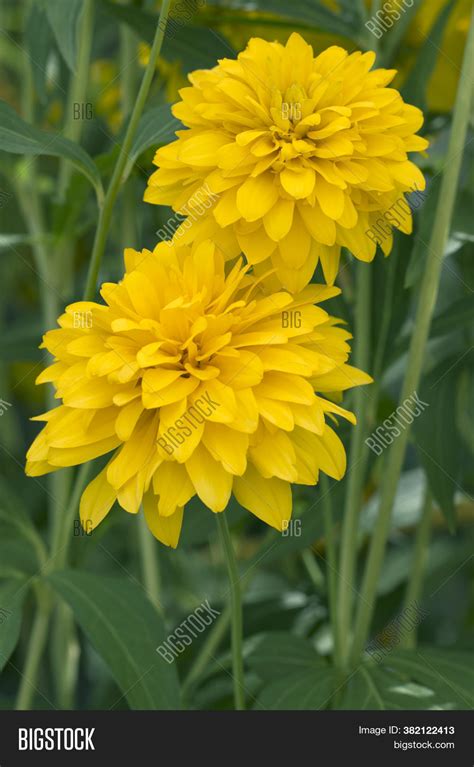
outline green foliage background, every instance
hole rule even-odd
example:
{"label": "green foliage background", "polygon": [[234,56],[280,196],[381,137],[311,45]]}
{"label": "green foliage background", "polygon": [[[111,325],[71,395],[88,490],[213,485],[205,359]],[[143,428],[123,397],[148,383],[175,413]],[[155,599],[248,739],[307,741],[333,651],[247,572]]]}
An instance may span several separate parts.
{"label": "green foliage background", "polygon": [[[212,513],[193,502],[186,511],[183,535],[177,552],[147,539],[136,518],[115,509],[92,536],[82,535],[77,524],[69,526],[66,556],[52,562],[50,552],[57,512],[71,513],[69,495],[76,472],[64,469],[62,478],[27,479],[23,472],[25,450],[38,428],[28,420],[48,407],[48,394],[33,385],[43,363],[39,340],[68,302],[79,299],[84,289],[98,212],[111,177],[157,23],[160,3],[144,0],[125,2],[94,0],[90,54],[79,35],[84,0],[0,0],[0,268],[1,272],[0,433],[0,706],[42,708],[231,708],[232,700],[228,591]],[[333,486],[295,489],[295,515],[300,522],[288,537],[269,532],[234,503],[228,511],[244,587],[244,636],[247,706],[257,708],[472,708],[474,697],[474,551],[473,452],[474,127],[472,119],[463,151],[462,170],[418,394],[430,405],[415,422],[398,487],[370,637],[384,648],[380,663],[368,658],[343,675],[331,661],[333,647],[328,595],[332,579],[324,514],[329,502],[337,548],[347,480]],[[379,396],[370,410],[370,432],[396,409],[436,209],[469,14],[469,3],[417,0],[377,42],[383,66],[400,66],[399,86],[406,99],[427,111],[423,132],[432,144],[420,164],[429,184],[426,202],[416,213],[413,236],[398,235],[392,255],[386,260],[379,252],[371,268],[369,373],[378,359]],[[167,33],[151,91],[122,178],[98,281],[120,279],[123,247],[152,247],[171,211],[141,202],[155,147],[172,139],[177,125],[169,105],[191,69],[213,66],[219,57],[232,57],[254,35],[283,41],[297,29],[318,51],[335,42],[351,50],[372,48],[376,42],[364,23],[378,7],[378,3],[263,0],[207,0],[191,18]],[[355,546],[359,579],[365,562],[389,448],[378,458],[366,447],[363,506]],[[199,604],[206,600],[222,615],[170,665],[154,650]],[[414,560],[425,567],[419,598],[427,617],[399,645],[387,631],[403,605]],[[344,293],[327,306],[353,328],[357,268],[348,253],[339,280]],[[419,526],[427,485],[434,502],[431,530]],[[74,105],[81,60],[86,62],[87,77],[77,120]],[[33,665],[28,649],[31,635],[45,641],[45,651]],[[345,584],[359,604],[359,581]],[[342,439],[349,448],[351,427],[341,426]],[[148,590],[151,565],[156,588]]]}

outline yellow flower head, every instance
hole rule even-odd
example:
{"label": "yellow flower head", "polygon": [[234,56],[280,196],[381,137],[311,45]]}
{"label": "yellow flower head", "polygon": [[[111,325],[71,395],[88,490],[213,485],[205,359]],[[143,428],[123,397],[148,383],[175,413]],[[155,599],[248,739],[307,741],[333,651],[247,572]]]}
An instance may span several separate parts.
{"label": "yellow flower head", "polygon": [[202,216],[196,215],[190,228],[185,221],[178,233],[187,242],[225,235],[227,258],[243,250],[251,265],[270,259],[282,285],[294,293],[301,290],[310,280],[320,259],[327,283],[332,284],[337,273],[341,246],[348,248],[359,260],[372,261],[378,242],[371,230],[382,215],[388,234],[381,242],[385,254],[391,251],[393,225],[405,232],[411,231],[411,214],[405,202],[404,214],[383,217],[409,190],[424,189],[424,177],[406,154],[425,149],[428,142],[415,134],[424,121],[420,109],[404,103],[398,91],[387,87],[396,70],[372,69],[375,53],[349,53],[334,45],[314,58],[312,47],[294,32],[285,46],[254,37],[236,60],[222,59],[214,69],[197,71],[189,76],[192,86],[180,90],[182,100],[172,110],[188,129],[177,132],[178,140],[158,150],[154,162],[160,168],[150,176],[144,199],[151,203],[168,205],[186,214],[195,209],[195,195],[205,193],[212,203]]}
{"label": "yellow flower head", "polygon": [[370,377],[347,364],[350,334],[321,308],[313,305],[338,293],[338,288],[311,284],[296,296],[283,291],[267,294],[262,288],[265,278],[253,276],[241,260],[225,275],[225,260],[214,244],[208,241],[192,247],[160,243],[153,252],[125,250],[126,273],[122,282],[103,284],[101,293],[106,305],[89,302],[73,303],[59,319],[60,328],[46,332],[43,345],[55,356],[55,362],[39,376],[37,383],[53,382],[62,405],[36,419],[47,422],[27,453],[27,474],[38,475],[112,453],[109,462],[83,492],[80,511],[83,526],[94,527],[106,516],[116,499],[125,510],[136,514],[142,501],[148,525],[155,536],[167,545],[177,546],[185,504],[196,494],[214,512],[224,511],[232,492],[242,506],[281,531],[290,519],[292,507],[290,483],[316,484],[320,470],[339,480],[345,472],[345,451],[339,438],[326,421],[338,414],[354,422],[353,416],[323,395],[371,381]]}

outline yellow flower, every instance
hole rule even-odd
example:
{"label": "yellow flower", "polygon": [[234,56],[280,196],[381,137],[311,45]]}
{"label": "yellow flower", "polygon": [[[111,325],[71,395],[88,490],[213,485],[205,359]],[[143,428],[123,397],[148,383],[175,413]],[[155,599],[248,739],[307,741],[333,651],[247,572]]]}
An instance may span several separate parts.
{"label": "yellow flower", "polygon": [[[453,107],[459,79],[469,26],[472,7],[472,0],[456,0],[447,20],[439,46],[439,51],[433,71],[426,85],[426,94],[427,104],[430,111],[449,112]],[[442,0],[432,0],[428,3],[421,3],[413,21],[409,28],[406,38],[406,44],[402,46],[397,62],[403,82],[407,73],[416,63],[416,57],[421,46],[429,40],[436,20],[446,3]],[[392,6],[395,0],[391,0]]]}
{"label": "yellow flower", "polygon": [[[157,58],[156,69],[159,74],[164,89],[166,101],[171,102],[175,101],[178,97],[179,91],[187,82],[182,70],[182,65],[179,60],[171,62],[161,56]],[[146,42],[140,42],[138,48],[138,60],[141,67],[145,68],[148,64],[151,48]]]}
{"label": "yellow flower", "polygon": [[97,114],[103,117],[109,129],[115,134],[119,131],[123,121],[124,116],[121,103],[122,97],[118,68],[115,63],[106,59],[101,59],[93,62],[91,69],[91,80],[93,91]]}
{"label": "yellow flower", "polygon": [[55,362],[39,376],[37,383],[53,382],[62,405],[35,419],[47,422],[28,451],[26,473],[36,476],[112,453],[109,462],[83,492],[80,509],[82,523],[88,530],[101,522],[117,499],[123,509],[136,514],[142,501],[148,525],[156,538],[173,547],[177,545],[185,504],[196,494],[214,513],[224,511],[232,492],[242,506],[279,531],[287,525],[292,509],[290,483],[317,484],[319,471],[338,479],[344,474],[346,461],[342,442],[326,421],[338,414],[354,422],[353,416],[325,396],[370,381],[370,377],[347,364],[350,334],[320,307],[312,305],[339,293],[338,288],[311,284],[296,297],[282,291],[267,294],[266,276],[254,277],[240,259],[226,275],[224,257],[209,240],[193,248],[160,242],[154,252],[125,250],[126,273],[122,282],[103,284],[101,293],[106,305],[89,302],[73,303],[59,319],[60,328],[45,333],[43,345],[55,356]]}
{"label": "yellow flower", "polygon": [[[236,60],[222,59],[214,69],[197,71],[190,75],[192,86],[180,90],[182,100],[172,110],[188,129],[178,132],[178,140],[158,150],[154,162],[159,168],[149,179],[144,199],[150,203],[170,205],[177,211],[187,211],[199,189],[219,199],[190,228],[185,221],[177,233],[186,242],[203,240],[223,230],[227,238],[226,254],[230,259],[242,250],[251,264],[270,260],[282,285],[294,293],[308,284],[320,259],[327,283],[332,284],[337,273],[341,246],[348,248],[359,260],[372,261],[378,244],[370,232],[375,223],[411,190],[425,188],[423,173],[407,158],[407,153],[426,149],[427,141],[415,134],[424,121],[420,109],[405,103],[397,91],[387,87],[396,71],[380,69],[369,71],[375,60],[375,53],[349,53],[335,45],[314,58],[312,48],[295,32],[285,45],[254,38]],[[405,215],[399,217],[395,226],[405,232],[411,231],[411,215],[407,205]],[[392,247],[391,231],[381,244],[386,255]],[[393,217],[386,226],[393,227]]]}

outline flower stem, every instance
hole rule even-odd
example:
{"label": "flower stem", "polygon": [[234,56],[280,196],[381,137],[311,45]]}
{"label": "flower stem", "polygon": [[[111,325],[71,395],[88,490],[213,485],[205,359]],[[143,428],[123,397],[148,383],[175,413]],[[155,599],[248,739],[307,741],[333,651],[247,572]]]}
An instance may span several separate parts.
{"label": "flower stem", "polygon": [[46,570],[49,572],[64,567],[66,563],[72,531],[72,524],[78,509],[80,498],[88,479],[93,464],[89,462],[82,465],[79,470],[75,479],[66,509],[61,509],[61,518],[54,531],[53,539],[51,549],[51,558],[50,563]]}
{"label": "flower stem", "polygon": [[148,527],[142,511],[138,516],[138,529],[139,545],[142,573],[142,581],[149,597],[159,612],[162,612],[161,599],[161,580],[155,540]]}
{"label": "flower stem", "polygon": [[[74,112],[74,104],[83,105],[86,99],[89,68],[93,34],[94,6],[93,0],[84,0],[80,22],[77,46],[77,71],[71,74],[66,109],[66,115],[62,133],[67,138],[74,142],[79,144],[82,128],[82,119],[75,119]],[[58,184],[58,199],[63,200],[68,186],[71,173],[71,163],[63,159],[60,168]]]}
{"label": "flower stem", "polygon": [[[38,589],[38,602],[37,611],[29,641],[27,650],[25,668],[18,694],[16,706],[18,710],[28,709],[31,704],[42,655],[45,649],[52,609],[52,601],[42,590]],[[56,524],[54,529],[50,560],[42,569],[44,576],[65,565],[71,530],[71,522],[76,512],[81,494],[92,464],[88,463],[83,465],[80,469],[73,487],[67,510],[63,514],[62,524]]]}
{"label": "flower stem", "polygon": [[29,640],[28,652],[15,705],[15,710],[28,710],[31,706],[36,687],[36,682],[40,664],[48,633],[50,615],[52,606],[50,600],[43,595],[38,594],[38,602],[35,616]]}
{"label": "flower stem", "polygon": [[320,487],[322,494],[321,500],[323,509],[327,562],[326,565],[326,574],[328,597],[329,611],[333,636],[334,650],[333,655],[336,663],[340,662],[342,650],[340,627],[337,620],[337,604],[338,600],[337,589],[337,574],[336,551],[334,532],[333,507],[331,496],[331,490],[328,479],[325,475],[320,475]]}
{"label": "flower stem", "polygon": [[[357,546],[356,546],[359,512],[361,507],[365,473],[365,464],[363,460],[364,444],[366,433],[367,405],[369,396],[361,386],[354,393],[357,424],[352,433],[350,453],[349,470],[346,492],[341,544],[337,608],[337,628],[341,646],[341,660],[343,667],[348,659],[350,636],[350,629],[353,601],[353,593],[350,586],[354,581]],[[356,366],[366,371],[369,365],[370,347],[371,276],[371,265],[359,261],[357,265],[357,287],[355,317],[355,334],[356,342],[354,358]]]}
{"label": "flower stem", "polygon": [[225,512],[215,514],[217,521],[222,548],[225,556],[230,586],[231,629],[232,643],[232,658],[234,693],[235,710],[245,710],[244,689],[243,658],[242,653],[242,606],[240,580],[230,533]]}
{"label": "flower stem", "polygon": [[[423,586],[423,579],[425,568],[431,531],[432,515],[432,497],[429,489],[427,488],[421,517],[417,529],[412,567],[404,599],[404,611],[408,618],[412,614],[416,618],[416,604],[421,598]],[[413,649],[416,645],[416,630],[414,629],[402,636],[401,645],[408,649]]]}
{"label": "flower stem", "polygon": [[96,232],[85,292],[85,300],[93,300],[95,293],[97,279],[105,247],[114,205],[122,180],[123,174],[132,145],[133,141],[145,104],[155,70],[158,57],[162,46],[171,0],[163,0],[161,10],[149,59],[135,103],[117,161],[99,215],[99,220]]}
{"label": "flower stem", "polygon": [[[467,128],[469,120],[473,86],[470,74],[474,52],[474,25],[472,21],[464,56],[463,66],[458,88],[446,161],[441,185],[440,194],[429,245],[426,263],[420,290],[414,325],[400,401],[401,403],[416,391],[421,375],[425,349],[437,296],[444,252],[449,233],[461,163]],[[403,463],[409,432],[408,426],[392,445],[388,455],[380,504],[363,580],[362,593],[356,623],[352,660],[356,662],[362,652],[370,626],[374,608],[378,578],[383,561],[389,529],[392,508]]]}
{"label": "flower stem", "polygon": [[311,547],[308,547],[301,552],[301,558],[302,562],[313,585],[318,593],[324,593],[325,589],[329,591],[326,585],[326,581],[322,570],[317,562],[313,551]]}
{"label": "flower stem", "polygon": [[219,617],[211,630],[187,676],[185,678],[182,685],[182,691],[183,697],[188,696],[194,685],[205,670],[209,662],[213,657],[228,629],[231,619],[231,608],[228,604]]}

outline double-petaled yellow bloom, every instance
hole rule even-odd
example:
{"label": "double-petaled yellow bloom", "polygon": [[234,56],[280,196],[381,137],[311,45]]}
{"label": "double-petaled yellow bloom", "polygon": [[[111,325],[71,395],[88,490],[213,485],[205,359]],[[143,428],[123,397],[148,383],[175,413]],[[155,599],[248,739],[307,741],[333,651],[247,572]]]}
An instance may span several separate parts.
{"label": "double-petaled yellow bloom", "polygon": [[341,247],[345,247],[359,259],[370,262],[375,254],[378,239],[370,234],[381,218],[390,233],[380,242],[386,255],[392,248],[391,227],[410,233],[412,221],[408,206],[399,218],[384,216],[407,192],[425,189],[424,176],[407,155],[427,148],[427,140],[416,135],[424,120],[421,110],[405,103],[397,90],[388,87],[396,70],[374,69],[375,53],[349,53],[334,45],[315,58],[311,47],[297,33],[291,35],[286,45],[254,38],[236,60],[222,59],[214,69],[197,71],[188,76],[192,85],[179,91],[182,99],[172,110],[185,126],[175,142],[158,150],[154,161],[159,169],[151,175],[144,199],[151,203],[168,205],[187,214],[196,207],[196,195],[207,196],[210,208],[196,217],[190,228],[185,221],[177,234],[185,243],[212,238],[220,242],[229,259],[243,252],[251,264],[273,265],[282,286],[297,293],[309,282],[320,260],[327,283],[332,284],[337,273]]}
{"label": "double-petaled yellow bloom", "polygon": [[126,510],[135,514],[143,501],[147,522],[154,535],[166,545],[177,546],[185,505],[195,494],[214,512],[224,511],[232,492],[242,506],[273,527],[283,530],[291,516],[292,506],[290,483],[316,485],[320,470],[339,480],[345,472],[345,450],[333,427],[337,414],[354,422],[354,417],[327,396],[370,381],[369,377],[347,364],[350,334],[316,304],[340,292],[337,288],[312,284],[295,296],[285,291],[271,292],[268,276],[258,277],[239,261],[227,271],[224,256],[210,240],[191,247],[160,243],[153,252],[125,250],[126,275],[119,284],[104,284],[101,291],[105,304],[86,302],[71,304],[59,320],[60,327],[45,334],[44,345],[56,359],[39,377],[38,382],[53,382],[62,405],[36,419],[47,422],[28,452],[27,473],[35,476],[111,454],[107,464],[86,489],[81,499],[81,520],[88,528],[101,522],[116,500]]}

